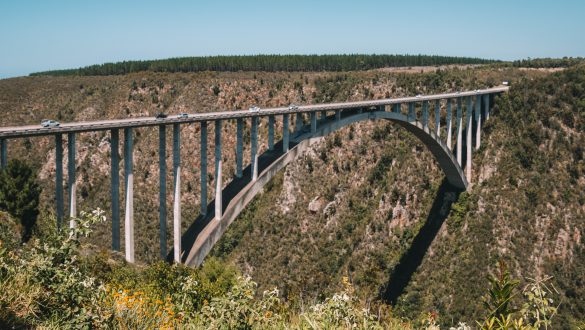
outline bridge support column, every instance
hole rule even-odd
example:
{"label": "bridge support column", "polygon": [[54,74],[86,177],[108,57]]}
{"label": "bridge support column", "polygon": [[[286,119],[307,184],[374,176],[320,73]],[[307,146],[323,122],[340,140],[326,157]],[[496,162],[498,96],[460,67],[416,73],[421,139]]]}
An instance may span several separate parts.
{"label": "bridge support column", "polygon": [[311,133],[315,133],[317,129],[317,115],[314,111],[310,113],[311,123]]}
{"label": "bridge support column", "polygon": [[119,177],[119,129],[112,129],[111,132],[110,150],[111,154],[111,209],[112,221],[111,225],[112,235],[112,250],[120,252],[120,218],[119,195],[119,184],[120,186]]}
{"label": "bridge support column", "polygon": [[203,216],[207,214],[207,165],[207,122],[201,122],[201,129],[200,133],[201,135],[200,144],[201,142],[200,176],[201,188],[200,186],[201,194],[201,208],[200,212]]}
{"label": "bridge support column", "polygon": [[252,117],[251,120],[251,165],[252,177],[252,181],[256,181],[258,176],[258,156],[257,152],[258,144],[258,117]]}
{"label": "bridge support column", "polygon": [[435,105],[435,133],[438,139],[440,136],[440,117],[441,113],[440,108],[440,100],[436,100]]}
{"label": "bridge support column", "polygon": [[289,127],[289,114],[283,114],[283,153],[284,153],[288,152],[289,148],[289,138],[290,134]]}
{"label": "bridge support column", "polygon": [[296,113],[296,119],[295,126],[294,130],[296,134],[297,133],[301,131],[304,122],[303,121],[303,114],[299,112],[300,113]]}
{"label": "bridge support column", "polygon": [[362,114],[364,110],[363,107],[359,107],[361,108],[358,108],[358,114]]}
{"label": "bridge support column", "polygon": [[269,151],[273,151],[274,149],[274,133],[275,119],[274,115],[269,115],[268,120],[268,149]]}
{"label": "bridge support column", "polygon": [[56,188],[56,204],[57,227],[61,228],[63,220],[64,213],[63,188],[63,153],[62,138],[62,134],[55,134],[55,148],[56,156],[55,154],[56,168],[56,182],[55,180]]}
{"label": "bridge support column", "polygon": [[7,165],[7,143],[6,139],[0,139],[0,169],[5,168]]}
{"label": "bridge support column", "polygon": [[215,183],[215,220],[221,220],[222,216],[222,175],[221,140],[221,120],[216,120],[215,123]]}
{"label": "bridge support column", "polygon": [[447,146],[449,150],[452,150],[452,101],[451,99],[447,99],[446,112],[446,120],[447,140]]}
{"label": "bridge support column", "polygon": [[327,116],[327,111],[321,111],[321,120],[325,120]]}
{"label": "bridge support column", "polygon": [[422,106],[422,112],[423,112],[422,117],[423,123],[422,121],[423,127],[423,128],[428,134],[429,132],[429,118],[428,101],[423,101]]}
{"label": "bridge support column", "polygon": [[476,132],[476,141],[475,148],[477,151],[480,147],[481,143],[480,138],[481,140],[481,130],[482,126],[481,119],[481,95],[477,95],[476,97],[475,112]]}
{"label": "bridge support column", "polygon": [[76,176],[75,172],[76,168],[76,138],[75,133],[68,133],[68,180],[69,214],[69,224],[70,228],[74,228],[76,224],[75,218],[77,217],[76,192]]}
{"label": "bridge support column", "polygon": [[413,102],[409,103],[408,104],[408,120],[412,122],[417,120],[416,119],[415,104],[416,103],[411,103]]}
{"label": "bridge support column", "polygon": [[125,178],[125,191],[126,195],[125,204],[125,251],[126,261],[130,263],[134,263],[134,229],[133,206],[133,137],[132,128],[124,128],[124,135],[125,140],[124,147],[124,156]]}
{"label": "bridge support column", "polygon": [[457,103],[456,124],[457,124],[456,131],[457,136],[456,147],[456,151],[457,161],[460,166],[462,166],[462,123],[463,125],[462,118],[462,102],[461,98],[457,98]]}
{"label": "bridge support column", "polygon": [[166,192],[166,170],[167,172],[166,163],[166,125],[160,125],[159,128],[159,233],[160,253],[161,259],[165,259],[167,254],[166,240],[167,226],[167,215]]}
{"label": "bridge support column", "polygon": [[467,98],[466,121],[467,122],[466,129],[466,176],[467,180],[471,185],[471,181],[472,169],[471,171],[472,163],[472,135],[473,129],[472,125],[473,121],[473,106],[472,99],[469,95]]}
{"label": "bridge support column", "polygon": [[490,94],[485,94],[484,96],[483,94],[484,114],[484,119],[486,122],[489,118],[489,108],[490,98]]}
{"label": "bridge support column", "polygon": [[174,258],[175,263],[181,263],[181,175],[180,152],[180,125],[176,122],[173,126],[173,161],[174,183],[174,197],[173,220]]}
{"label": "bridge support column", "polygon": [[341,110],[335,110],[335,115],[336,121],[339,121],[341,118]]}
{"label": "bridge support column", "polygon": [[[237,122],[237,129],[236,133],[237,137],[236,152],[236,178],[242,178],[243,158],[243,118],[238,118],[236,124]],[[269,125],[269,146],[270,144],[270,129],[274,127]]]}
{"label": "bridge support column", "polygon": [[401,113],[401,104],[399,103],[395,104],[393,106],[393,112],[395,113],[399,113],[397,114]]}

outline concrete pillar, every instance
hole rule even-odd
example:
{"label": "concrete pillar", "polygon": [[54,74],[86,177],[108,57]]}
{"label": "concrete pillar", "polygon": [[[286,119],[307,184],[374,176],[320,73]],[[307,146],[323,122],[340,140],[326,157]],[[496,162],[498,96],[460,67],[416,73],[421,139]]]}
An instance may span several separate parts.
{"label": "concrete pillar", "polygon": [[485,94],[483,97],[484,105],[484,119],[486,122],[489,118],[489,110],[490,100],[490,96],[489,94]]}
{"label": "concrete pillar", "polygon": [[462,128],[463,124],[462,119],[462,100],[461,98],[457,98],[457,103],[456,124],[457,124],[456,131],[457,138],[456,145],[457,151],[456,153],[457,157],[457,161],[460,166],[462,166]]}
{"label": "concrete pillar", "polygon": [[0,139],[0,169],[3,168],[5,168],[7,165],[7,143],[6,139]]}
{"label": "concrete pillar", "polygon": [[258,147],[258,117],[252,117],[251,120],[251,164],[252,180],[256,182],[258,175],[258,153],[257,155]]}
{"label": "concrete pillar", "polygon": [[401,113],[401,104],[397,103],[393,105],[393,112],[396,113]]}
{"label": "concrete pillar", "polygon": [[317,115],[314,111],[310,113],[311,123],[311,133],[315,133],[317,129]]}
{"label": "concrete pillar", "polygon": [[273,151],[274,149],[274,132],[275,120],[275,116],[273,115],[269,115],[268,120],[268,149],[269,151]]}
{"label": "concrete pillar", "polygon": [[167,172],[166,163],[166,125],[160,125],[159,128],[159,231],[160,253],[161,259],[166,259],[167,251],[166,239],[167,227],[167,215],[166,192],[166,170]]}
{"label": "concrete pillar", "polygon": [[446,120],[447,140],[447,146],[449,150],[452,150],[452,101],[451,99],[447,99],[446,112]]}
{"label": "concrete pillar", "polygon": [[201,131],[200,129],[201,137],[200,141],[201,145],[200,174],[201,188],[200,186],[201,194],[201,209],[200,213],[203,215],[207,214],[207,161],[207,122],[201,122]]}
{"label": "concrete pillar", "polygon": [[422,122],[424,130],[427,132],[429,132],[429,118],[428,101],[423,101],[422,106],[422,113],[423,111],[422,118],[423,122]]}
{"label": "concrete pillar", "polygon": [[339,121],[341,118],[341,110],[335,110],[335,115],[336,121]]}
{"label": "concrete pillar", "polygon": [[304,123],[303,120],[303,114],[299,112],[300,113],[296,113],[296,116],[295,129],[294,129],[296,133],[300,132]]}
{"label": "concrete pillar", "polygon": [[362,114],[364,109],[362,108],[364,107],[360,107],[358,110],[358,114]]}
{"label": "concrete pillar", "polygon": [[120,218],[119,195],[119,129],[112,129],[111,132],[111,173],[111,199],[112,233],[112,250],[120,252]]}
{"label": "concrete pillar", "polygon": [[133,137],[132,128],[126,127],[128,128],[124,128],[124,139],[125,137],[124,149],[125,185],[126,198],[125,201],[125,251],[126,261],[130,263],[134,263],[134,229],[133,206]]}
{"label": "concrete pillar", "polygon": [[440,114],[441,116],[440,107],[440,100],[436,100],[435,103],[435,133],[438,139],[439,136],[440,138]]}
{"label": "concrete pillar", "polygon": [[173,223],[173,237],[174,259],[175,263],[181,263],[181,175],[180,152],[180,125],[176,122],[173,126],[173,162],[174,184],[174,192]]}
{"label": "concrete pillar", "polygon": [[[242,172],[243,166],[243,118],[238,118],[236,124],[237,122],[237,129],[236,133],[237,137],[236,150],[236,176],[237,178],[241,178],[243,174]],[[270,139],[270,133],[269,135],[269,141]],[[269,125],[269,129],[270,131],[270,127]]]}
{"label": "concrete pillar", "polygon": [[480,147],[481,143],[480,138],[481,140],[481,95],[477,95],[475,99],[475,112],[476,132],[476,141],[475,148],[477,151]]}
{"label": "concrete pillar", "polygon": [[327,111],[321,111],[321,120],[325,120],[327,116]]}
{"label": "concrete pillar", "polygon": [[473,106],[472,97],[468,95],[467,99],[466,114],[466,133],[467,131],[466,138],[466,177],[468,182],[471,183],[471,177],[472,173],[471,169],[472,163],[472,136],[473,128],[472,130],[473,116]]}
{"label": "concrete pillar", "polygon": [[283,114],[283,153],[285,153],[289,151],[289,139],[290,135],[289,126],[289,114]]}
{"label": "concrete pillar", "polygon": [[61,228],[63,220],[64,213],[63,188],[63,153],[62,138],[62,134],[55,134],[55,150],[56,154],[55,158],[56,164],[56,182],[55,180],[56,188],[56,208],[57,224],[58,228]]}
{"label": "concrete pillar", "polygon": [[215,220],[221,220],[222,216],[222,175],[221,140],[221,120],[216,120],[215,123],[215,186]]}
{"label": "concrete pillar", "polygon": [[411,102],[409,103],[408,104],[408,120],[411,121],[416,121],[415,103]]}
{"label": "concrete pillar", "polygon": [[76,193],[76,176],[75,172],[76,168],[76,138],[75,133],[68,133],[68,180],[69,214],[69,224],[70,228],[74,228],[76,225],[76,221],[74,220],[77,216]]}

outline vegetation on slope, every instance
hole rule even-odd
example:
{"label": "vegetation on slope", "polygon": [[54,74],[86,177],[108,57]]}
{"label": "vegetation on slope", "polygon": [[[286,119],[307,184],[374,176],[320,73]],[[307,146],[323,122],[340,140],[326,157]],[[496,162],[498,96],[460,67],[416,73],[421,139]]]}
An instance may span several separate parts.
{"label": "vegetation on slope", "polygon": [[212,71],[263,71],[272,72],[285,71],[289,72],[302,71],[306,72],[327,71],[349,71],[366,70],[387,67],[398,67],[461,64],[483,64],[496,62],[491,60],[477,58],[428,55],[377,55],[354,54],[350,55],[267,55],[233,56],[188,57],[157,60],[131,61],[93,65],[76,69],[56,70],[33,73],[29,75],[34,76],[46,75],[55,76],[63,76],[78,75],[85,76],[108,75],[121,75],[136,72],[148,71],[157,72],[189,72]]}

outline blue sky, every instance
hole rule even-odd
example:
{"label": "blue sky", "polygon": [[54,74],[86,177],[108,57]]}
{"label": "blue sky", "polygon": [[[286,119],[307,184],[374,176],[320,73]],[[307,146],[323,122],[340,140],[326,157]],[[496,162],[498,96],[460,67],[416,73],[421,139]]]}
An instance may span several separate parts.
{"label": "blue sky", "polygon": [[314,0],[230,1],[222,0],[206,1],[52,0],[0,0],[0,78],[24,75],[35,71],[70,68],[107,62],[189,56],[248,54],[313,54],[358,53],[397,54],[414,53],[479,57],[509,60],[531,57],[585,56],[585,0],[544,0],[436,1]]}

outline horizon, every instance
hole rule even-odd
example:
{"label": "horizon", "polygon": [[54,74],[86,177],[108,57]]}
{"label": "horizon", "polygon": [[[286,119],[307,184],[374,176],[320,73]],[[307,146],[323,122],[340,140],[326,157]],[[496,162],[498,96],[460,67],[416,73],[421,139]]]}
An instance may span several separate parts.
{"label": "horizon", "polygon": [[445,4],[424,0],[406,3],[369,0],[358,4],[348,1],[326,1],[315,4],[304,0],[293,3],[273,3],[266,1],[243,3],[232,1],[198,4],[181,1],[159,4],[153,1],[117,3],[109,0],[98,3],[78,3],[66,0],[51,3],[30,0],[0,4],[0,29],[11,32],[0,36],[4,50],[0,55],[0,79],[27,75],[34,72],[77,68],[108,63],[155,60],[173,58],[215,56],[290,55],[386,54],[393,55],[416,54],[467,57],[509,61],[531,58],[585,57],[585,41],[580,32],[585,30],[585,23],[578,16],[585,11],[585,3],[568,0],[553,4],[522,0],[510,4],[501,0],[494,1],[489,4],[469,4],[460,0]]}

